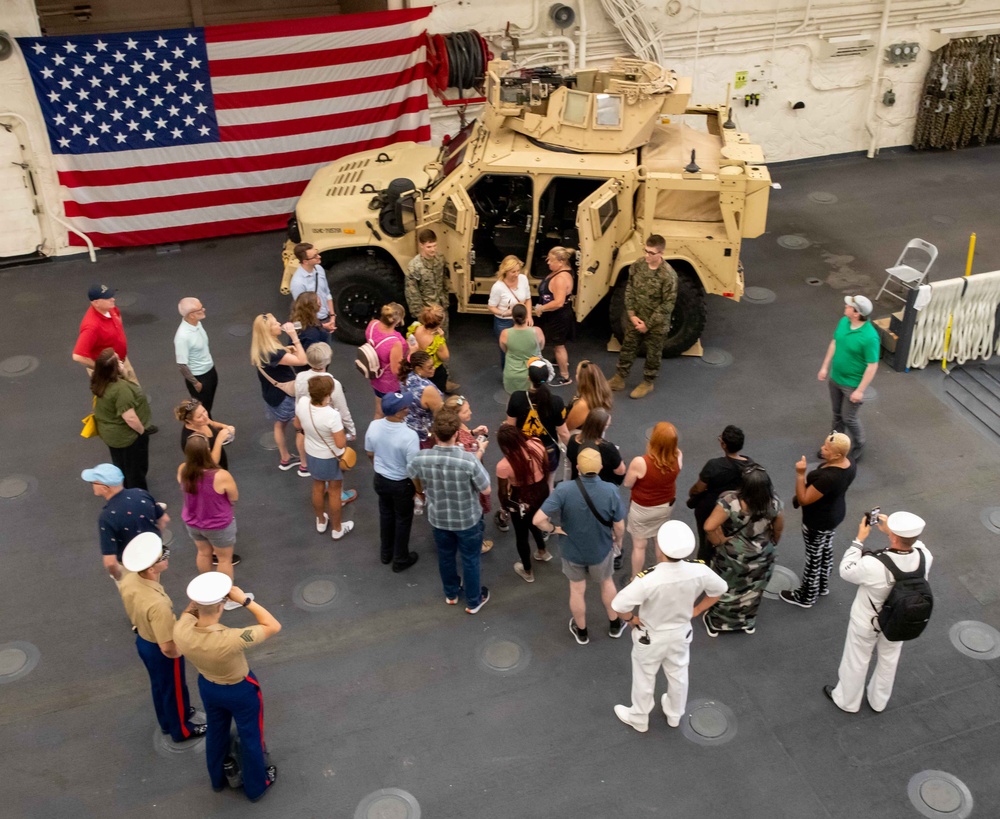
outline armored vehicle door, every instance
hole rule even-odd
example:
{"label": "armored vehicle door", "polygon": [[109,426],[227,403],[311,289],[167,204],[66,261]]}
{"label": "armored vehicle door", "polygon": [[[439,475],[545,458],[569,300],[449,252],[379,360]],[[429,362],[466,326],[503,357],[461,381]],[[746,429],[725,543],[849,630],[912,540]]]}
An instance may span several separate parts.
{"label": "armored vehicle door", "polygon": [[618,249],[633,231],[633,186],[619,179],[611,179],[582,201],[578,209],[576,224],[579,236],[580,262],[577,287],[576,310],[578,316],[586,316],[608,292],[614,259]]}
{"label": "armored vehicle door", "polygon": [[460,308],[468,302],[470,286],[470,255],[473,232],[476,225],[476,215],[471,201],[466,190],[460,186],[449,191],[447,195],[432,205],[434,212],[426,213],[420,225],[434,230],[437,236],[438,254],[444,258],[451,283],[452,290],[457,296]]}

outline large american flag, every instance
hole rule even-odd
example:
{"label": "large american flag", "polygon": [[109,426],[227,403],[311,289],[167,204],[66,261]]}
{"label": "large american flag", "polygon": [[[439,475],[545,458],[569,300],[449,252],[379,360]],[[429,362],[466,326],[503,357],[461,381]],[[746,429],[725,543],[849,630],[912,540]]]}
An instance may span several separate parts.
{"label": "large american flag", "polygon": [[100,246],[146,245],[281,228],[315,169],[348,154],[406,140],[423,141],[430,139],[422,20],[432,9],[421,9],[264,23],[106,35],[18,38],[45,118],[69,222]]}

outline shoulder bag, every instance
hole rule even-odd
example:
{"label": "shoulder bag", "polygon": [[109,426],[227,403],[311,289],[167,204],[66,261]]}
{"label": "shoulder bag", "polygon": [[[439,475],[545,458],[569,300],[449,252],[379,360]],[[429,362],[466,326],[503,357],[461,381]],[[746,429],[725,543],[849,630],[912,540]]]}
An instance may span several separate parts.
{"label": "shoulder bag", "polygon": [[383,375],[385,368],[381,366],[377,351],[380,346],[387,341],[393,340],[393,335],[388,335],[376,344],[372,343],[371,337],[366,336],[366,342],[357,348],[357,354],[355,365],[358,370],[366,379],[373,380],[379,378]]}
{"label": "shoulder bag", "polygon": [[[83,428],[80,434],[81,437],[88,438],[96,437],[98,435],[98,431],[94,412],[92,412],[82,419]],[[94,395],[93,402],[93,407],[96,408],[96,403],[97,397]]]}
{"label": "shoulder bag", "polygon": [[278,382],[266,373],[259,363],[257,368],[261,375],[273,386],[279,389],[287,395],[294,398],[295,396],[295,384],[294,380],[286,382]]}
{"label": "shoulder bag", "polygon": [[338,459],[341,470],[346,471],[350,470],[356,463],[357,458],[356,453],[351,447],[345,447],[339,454],[333,446],[325,439],[316,426],[313,414],[313,405],[310,401],[309,408],[309,413],[310,419],[317,437],[324,442],[334,457]]}

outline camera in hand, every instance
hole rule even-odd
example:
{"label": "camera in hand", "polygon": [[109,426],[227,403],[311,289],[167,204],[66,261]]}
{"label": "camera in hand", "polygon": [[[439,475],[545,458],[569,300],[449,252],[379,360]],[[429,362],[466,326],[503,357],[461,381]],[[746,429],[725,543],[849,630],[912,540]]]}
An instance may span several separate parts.
{"label": "camera in hand", "polygon": [[877,526],[879,522],[879,518],[881,510],[880,507],[874,507],[868,514],[867,521],[869,527],[873,527]]}

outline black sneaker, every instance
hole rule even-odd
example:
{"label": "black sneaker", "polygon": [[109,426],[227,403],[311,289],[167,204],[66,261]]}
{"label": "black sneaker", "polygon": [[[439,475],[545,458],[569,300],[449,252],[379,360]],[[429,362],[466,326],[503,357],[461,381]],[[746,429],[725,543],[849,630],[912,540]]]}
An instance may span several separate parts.
{"label": "black sneaker", "polygon": [[558,374],[549,381],[549,385],[553,387],[560,387],[569,385],[573,383],[571,378],[565,377],[559,374]]}
{"label": "black sneaker", "polygon": [[[239,555],[234,553],[233,555],[232,564],[234,566],[241,564],[241,558]],[[217,556],[213,554],[212,558],[212,562],[213,566],[217,566],[219,561]]]}
{"label": "black sneaker", "polygon": [[616,639],[621,637],[625,630],[626,624],[622,618],[618,617],[615,621],[610,621],[609,626],[609,637]]}
{"label": "black sneaker", "polygon": [[[272,785],[276,781],[277,767],[272,765],[265,768],[266,778],[268,786]],[[268,792],[271,787],[266,787],[264,791],[258,796],[250,800],[250,801],[255,803],[264,797]]]}
{"label": "black sneaker", "polygon": [[580,629],[576,626],[572,616],[569,621],[569,628],[570,632],[574,637],[577,643],[581,645],[587,645],[589,642],[589,637],[587,629]]}
{"label": "black sneaker", "polygon": [[419,560],[419,554],[414,551],[410,551],[407,561],[400,563],[394,563],[391,570],[395,573],[399,573],[413,566]]}
{"label": "black sneaker", "polygon": [[795,592],[787,590],[782,590],[779,594],[780,599],[785,602],[790,604],[804,608],[811,608],[813,604],[807,604],[800,602],[795,596]]}
{"label": "black sneaker", "polygon": [[498,510],[494,516],[494,521],[498,531],[505,533],[509,531],[510,527],[509,517],[505,514],[503,510]]}
{"label": "black sneaker", "polygon": [[203,736],[207,733],[207,724],[192,724],[188,736],[178,741],[184,742],[196,739]]}

